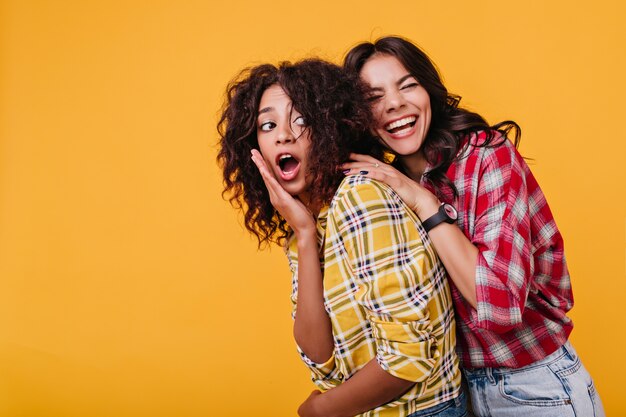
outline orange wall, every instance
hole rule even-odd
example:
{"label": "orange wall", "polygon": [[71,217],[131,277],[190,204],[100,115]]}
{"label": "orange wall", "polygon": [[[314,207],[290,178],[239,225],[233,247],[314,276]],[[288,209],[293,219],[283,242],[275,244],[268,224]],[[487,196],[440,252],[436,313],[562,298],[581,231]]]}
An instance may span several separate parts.
{"label": "orange wall", "polygon": [[523,125],[522,153],[533,159],[532,168],[548,197],[563,234],[576,297],[574,343],[595,379],[609,415],[626,415],[622,394],[626,284],[625,138],[622,125],[625,93],[624,1],[583,2],[417,1],[376,2],[323,0],[315,2],[229,0],[219,7],[212,1],[135,1],[5,0],[0,3],[0,417],[147,416],[291,416],[313,387],[292,342],[289,299],[290,278],[281,249],[257,253],[255,243],[242,229],[237,214],[220,198],[221,182],[215,161],[216,118],[226,83],[241,68],[251,64],[317,55],[336,61],[355,42],[395,32],[418,41],[438,63],[451,90],[464,96],[465,105],[481,112],[492,122],[511,117]]}

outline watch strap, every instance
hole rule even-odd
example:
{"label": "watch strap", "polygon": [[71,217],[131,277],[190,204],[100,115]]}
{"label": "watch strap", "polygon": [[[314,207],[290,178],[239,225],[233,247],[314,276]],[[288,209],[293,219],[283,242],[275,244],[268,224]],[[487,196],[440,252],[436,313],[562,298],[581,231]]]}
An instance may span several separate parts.
{"label": "watch strap", "polygon": [[[421,223],[426,232],[428,232],[438,225],[444,222],[447,223],[452,224],[456,221],[457,215],[456,209],[452,206],[443,202],[439,207],[438,211],[433,215]],[[451,216],[446,209],[447,207],[455,216]]]}
{"label": "watch strap", "polygon": [[442,212],[441,207],[436,213],[421,223],[426,232],[428,232],[433,228],[438,225],[444,222],[446,222],[447,218],[445,212]]}

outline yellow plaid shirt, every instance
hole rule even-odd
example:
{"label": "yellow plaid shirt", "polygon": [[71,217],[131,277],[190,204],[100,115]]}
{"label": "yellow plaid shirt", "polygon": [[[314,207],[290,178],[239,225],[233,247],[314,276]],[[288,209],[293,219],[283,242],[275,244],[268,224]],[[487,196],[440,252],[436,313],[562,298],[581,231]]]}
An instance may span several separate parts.
{"label": "yellow plaid shirt", "polygon": [[[324,364],[314,363],[299,349],[302,358],[311,370],[314,383],[322,390],[331,389],[349,378],[375,357],[383,369],[397,377],[417,383],[400,398],[361,415],[364,416],[407,416],[416,411],[431,407],[452,399],[460,394],[461,376],[455,351],[455,322],[447,276],[418,218],[393,190],[384,184],[361,176],[348,176],[340,185],[330,205],[320,212],[317,223],[319,244],[323,249],[322,260],[325,307],[331,320],[335,346],[333,356]],[[286,249],[293,278],[292,302],[295,310],[297,299],[297,243],[293,235],[287,243]]]}

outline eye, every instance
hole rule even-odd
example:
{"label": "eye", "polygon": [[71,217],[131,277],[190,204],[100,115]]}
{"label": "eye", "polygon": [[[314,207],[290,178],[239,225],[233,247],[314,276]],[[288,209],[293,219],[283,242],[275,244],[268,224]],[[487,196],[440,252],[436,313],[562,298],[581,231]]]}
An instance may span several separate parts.
{"label": "eye", "polygon": [[403,85],[401,88],[402,89],[411,89],[416,87],[420,84],[414,81]]}
{"label": "eye", "polygon": [[382,95],[371,95],[366,98],[366,101],[370,102],[374,102],[380,100],[382,97]]}
{"label": "eye", "polygon": [[269,131],[276,127],[276,123],[275,123],[271,121],[267,121],[259,125],[258,129],[261,131]]}
{"label": "eye", "polygon": [[293,120],[293,124],[297,126],[306,126],[306,122],[303,116],[298,116]]}
{"label": "eye", "polygon": [[401,90],[409,90],[416,87],[421,84],[415,79],[416,78],[410,77],[405,80],[405,81],[400,87]]}

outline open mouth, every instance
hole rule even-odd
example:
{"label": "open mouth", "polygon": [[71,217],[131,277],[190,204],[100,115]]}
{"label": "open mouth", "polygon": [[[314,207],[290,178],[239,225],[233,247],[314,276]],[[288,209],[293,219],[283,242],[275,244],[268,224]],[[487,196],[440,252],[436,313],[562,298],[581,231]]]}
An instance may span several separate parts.
{"label": "open mouth", "polygon": [[292,155],[288,153],[284,153],[277,156],[277,164],[279,168],[281,176],[284,180],[290,180],[294,178],[297,174],[299,170],[300,166],[300,162]]}
{"label": "open mouth", "polygon": [[400,134],[408,132],[415,124],[417,120],[417,116],[409,116],[404,118],[394,121],[385,125],[384,128],[386,131],[392,134]]}

